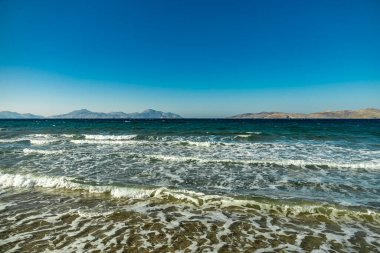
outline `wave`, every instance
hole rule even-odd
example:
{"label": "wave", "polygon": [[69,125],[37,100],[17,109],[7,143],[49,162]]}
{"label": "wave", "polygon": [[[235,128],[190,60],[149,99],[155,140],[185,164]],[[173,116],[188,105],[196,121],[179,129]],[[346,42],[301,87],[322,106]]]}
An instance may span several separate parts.
{"label": "wave", "polygon": [[239,134],[241,135],[236,135],[236,137],[241,138],[248,138],[252,135],[250,134]]}
{"label": "wave", "polygon": [[48,139],[44,140],[42,139],[40,140],[36,139],[32,140],[34,139],[30,140],[29,140],[31,144],[36,145],[45,145],[50,144],[54,142],[57,142],[57,140]]}
{"label": "wave", "polygon": [[192,141],[183,140],[173,141],[157,141],[141,140],[137,140],[130,138],[132,139],[124,138],[126,139],[120,138],[121,139],[116,138],[112,139],[101,138],[95,139],[89,139],[71,140],[69,141],[75,144],[88,144],[109,145],[145,145],[147,144],[152,145],[169,144],[185,146],[186,146],[209,147],[213,145],[217,145],[217,143],[216,142],[212,142],[206,141],[208,142]]}
{"label": "wave", "polygon": [[56,142],[60,141],[60,138],[56,138],[59,137],[51,134],[33,134],[26,136],[26,137],[32,145],[47,145]]}
{"label": "wave", "polygon": [[74,134],[30,134],[32,135],[28,135],[25,137],[32,140],[35,139],[41,140],[39,139],[48,140],[59,140],[68,138],[72,138],[76,135]]}
{"label": "wave", "polygon": [[143,141],[135,140],[138,136],[134,134],[128,135],[88,135],[84,135],[84,139],[79,139],[71,140],[69,141],[75,144],[89,144],[110,145],[114,145],[133,144],[137,144],[146,143],[146,141]]}
{"label": "wave", "polygon": [[64,177],[44,176],[40,176],[28,174],[6,174],[0,172],[0,187],[5,188],[13,187],[18,188],[38,188],[36,187],[59,189],[86,191],[91,194],[107,194],[114,198],[140,199],[144,200],[154,198],[172,202],[179,202],[185,204],[191,204],[200,207],[206,208],[210,207],[227,208],[233,206],[237,206],[251,208],[264,211],[280,213],[287,216],[308,213],[322,213],[331,216],[341,217],[346,214],[364,215],[367,220],[369,215],[376,219],[380,219],[380,213],[375,211],[365,210],[367,211],[343,209],[338,206],[324,203],[304,202],[301,204],[295,201],[287,200],[280,200],[265,198],[238,199],[230,196],[213,195],[209,195],[199,192],[177,189],[170,189],[162,187],[151,189],[146,189],[134,187],[103,185],[92,185],[75,182],[75,178]]}
{"label": "wave", "polygon": [[243,140],[250,141],[261,140],[265,137],[262,134],[262,132],[247,132],[243,133],[240,133],[232,137],[232,140],[241,139],[245,139]]}
{"label": "wave", "polygon": [[[145,137],[147,139],[136,140],[139,135],[133,134],[129,135],[84,135],[86,140],[72,140],[78,144],[85,143],[90,144],[88,143],[94,144],[98,143],[99,144],[123,144],[122,140],[127,144],[131,144],[162,143],[171,144],[184,145],[188,145],[202,147],[209,147],[214,144],[216,144],[215,142],[207,141],[199,141],[185,140],[181,138],[177,138],[180,140],[168,140],[165,138],[158,140],[151,136]],[[151,141],[152,138],[155,141]],[[90,142],[87,140],[91,140]]]}
{"label": "wave", "polygon": [[84,135],[85,139],[90,140],[118,140],[116,141],[125,140],[131,140],[136,138],[138,136],[134,134],[130,134],[132,135]]}
{"label": "wave", "polygon": [[72,138],[76,135],[72,134],[61,134],[60,136],[64,137],[65,138]]}
{"label": "wave", "polygon": [[108,145],[131,145],[145,144],[149,142],[147,141],[127,140],[98,140],[92,139],[94,140],[89,139],[91,140],[71,140],[69,141],[75,144],[89,144]]}
{"label": "wave", "polygon": [[20,138],[16,139],[0,139],[0,143],[8,143],[21,142],[30,141],[27,139],[23,138]]}
{"label": "wave", "polygon": [[44,150],[32,149],[27,148],[23,149],[23,151],[25,154],[42,154],[46,155],[55,154],[60,154],[64,153],[60,150]]}
{"label": "wave", "polygon": [[205,141],[196,141],[185,140],[181,141],[169,141],[166,143],[171,143],[181,145],[185,145],[201,147],[209,147],[213,145],[217,145],[218,144],[217,142]]}
{"label": "wave", "polygon": [[4,188],[12,187],[29,188],[41,187],[46,188],[71,189],[69,190],[85,190],[91,193],[110,193],[114,197],[142,198],[148,197],[152,194],[153,190],[149,190],[129,188],[124,188],[113,186],[95,186],[74,182],[74,178],[65,177],[63,176],[59,177],[47,176],[39,176],[28,174],[23,175],[21,174],[8,174],[0,173],[0,186]]}
{"label": "wave", "polygon": [[263,133],[261,132],[256,131],[256,132],[249,131],[241,134],[238,134],[234,137],[237,138],[247,138],[252,137],[256,135],[260,135]]}
{"label": "wave", "polygon": [[199,205],[199,200],[194,198],[197,196],[203,196],[204,194],[186,190],[170,190],[164,187],[151,189],[146,189],[134,187],[126,187],[107,185],[92,185],[75,182],[75,179],[63,176],[59,177],[55,176],[40,176],[28,174],[10,174],[0,173],[0,187],[7,188],[11,187],[22,188],[34,188],[38,187],[74,190],[80,190],[95,194],[108,194],[115,198],[141,199],[154,198],[167,199],[169,196],[181,201],[188,202]]}
{"label": "wave", "polygon": [[249,134],[254,134],[258,135],[262,134],[262,132],[256,131],[254,132],[245,132]]}
{"label": "wave", "polygon": [[183,162],[189,162],[212,163],[222,163],[239,164],[256,165],[275,165],[279,166],[288,167],[292,166],[304,168],[311,167],[324,167],[331,168],[354,169],[380,169],[380,162],[369,162],[349,163],[323,162],[318,162],[299,160],[286,159],[282,160],[257,160],[253,159],[249,160],[227,159],[214,159],[210,158],[190,157],[184,157],[165,155],[142,155],[148,158],[166,161]]}

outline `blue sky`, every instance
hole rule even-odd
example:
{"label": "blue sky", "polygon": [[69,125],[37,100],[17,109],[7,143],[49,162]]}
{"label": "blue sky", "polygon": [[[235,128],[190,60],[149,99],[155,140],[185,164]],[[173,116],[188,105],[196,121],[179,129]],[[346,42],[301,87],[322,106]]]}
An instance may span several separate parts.
{"label": "blue sky", "polygon": [[175,112],[188,117],[220,117],[247,112],[272,111],[302,112],[373,107],[380,107],[380,0],[328,0],[314,1],[294,0],[242,1],[204,0],[161,1],[157,0],[114,1],[48,0],[44,1],[0,0],[0,109],[49,115],[81,108],[104,112],[115,111],[135,112],[150,108]]}

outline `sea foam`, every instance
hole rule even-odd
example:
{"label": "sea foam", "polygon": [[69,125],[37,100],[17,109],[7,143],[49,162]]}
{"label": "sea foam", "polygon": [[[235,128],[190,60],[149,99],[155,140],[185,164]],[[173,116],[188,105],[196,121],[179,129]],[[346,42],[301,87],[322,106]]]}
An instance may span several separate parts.
{"label": "sea foam", "polygon": [[347,169],[380,169],[380,163],[375,161],[369,162],[344,163],[330,162],[322,162],[324,161],[317,162],[301,160],[284,159],[282,160],[269,160],[261,159],[263,160],[255,159],[216,159],[212,158],[192,157],[185,157],[166,155],[144,155],[145,157],[164,161],[181,162],[188,162],[211,163],[225,163],[248,164],[255,165],[253,164],[264,165],[275,165],[288,167],[293,166],[304,168],[309,166],[318,167],[338,168]]}
{"label": "sea foam", "polygon": [[64,152],[60,150],[46,150],[32,149],[27,148],[23,149],[23,151],[25,154],[41,154],[46,155],[57,154],[61,154]]}
{"label": "sea foam", "polygon": [[87,134],[83,136],[86,138],[84,139],[91,140],[114,140],[118,141],[123,140],[131,140],[136,138],[138,136],[134,134],[128,135],[91,135]]}

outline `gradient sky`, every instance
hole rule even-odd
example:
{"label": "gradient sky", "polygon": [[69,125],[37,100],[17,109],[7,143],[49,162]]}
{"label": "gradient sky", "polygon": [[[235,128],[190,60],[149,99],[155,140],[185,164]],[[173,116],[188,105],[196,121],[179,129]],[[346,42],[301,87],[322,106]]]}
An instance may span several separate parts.
{"label": "gradient sky", "polygon": [[81,108],[104,112],[117,111],[133,112],[151,108],[178,113],[186,117],[222,117],[239,113],[267,111],[305,112],[373,107],[380,108],[380,0],[320,0],[316,1],[294,0],[240,0],[170,0],[91,1],[71,0],[60,1],[56,0],[0,0],[0,110],[7,110],[48,115],[62,113]]}

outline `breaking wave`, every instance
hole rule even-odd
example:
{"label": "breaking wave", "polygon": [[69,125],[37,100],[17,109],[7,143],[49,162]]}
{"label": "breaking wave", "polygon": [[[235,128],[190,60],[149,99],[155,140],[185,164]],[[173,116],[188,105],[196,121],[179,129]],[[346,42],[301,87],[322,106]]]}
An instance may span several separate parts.
{"label": "breaking wave", "polygon": [[5,188],[13,187],[20,188],[35,188],[37,187],[59,189],[76,190],[86,191],[91,194],[107,194],[114,198],[141,199],[149,199],[154,198],[164,200],[190,204],[204,208],[211,207],[225,208],[231,206],[238,206],[252,208],[257,210],[280,213],[287,216],[292,215],[297,215],[303,213],[322,213],[331,216],[341,216],[342,214],[369,215],[376,219],[380,219],[380,214],[374,211],[353,210],[343,209],[337,206],[319,203],[300,203],[283,200],[279,201],[267,198],[253,199],[237,199],[229,196],[213,195],[209,195],[195,191],[170,189],[164,187],[151,189],[147,189],[132,187],[128,187],[104,185],[91,185],[75,182],[73,178],[63,177],[39,176],[28,174],[10,174],[0,173],[0,187]]}
{"label": "breaking wave", "polygon": [[144,199],[152,197],[160,198],[164,198],[170,195],[181,200],[189,200],[194,203],[198,203],[191,195],[198,196],[202,196],[203,194],[185,190],[170,190],[166,188],[145,189],[134,187],[124,187],[108,185],[92,185],[76,182],[74,178],[65,177],[63,176],[59,177],[53,176],[39,176],[28,174],[12,174],[0,173],[0,186],[4,188],[14,187],[23,188],[36,188],[34,187],[50,188],[88,191],[89,193],[108,194],[115,198]]}
{"label": "breaking wave", "polygon": [[331,168],[354,169],[380,169],[380,162],[369,162],[347,163],[321,162],[316,162],[301,160],[283,159],[285,160],[259,160],[251,159],[253,160],[223,159],[218,159],[194,157],[185,157],[162,155],[142,155],[145,157],[164,161],[183,162],[188,162],[211,163],[220,163],[241,164],[245,164],[252,165],[256,164],[265,165],[274,165],[286,167],[290,167],[292,166],[304,168],[309,167],[324,167]]}
{"label": "breaking wave", "polygon": [[55,154],[60,154],[64,153],[60,150],[46,150],[32,149],[27,148],[23,149],[23,151],[25,154],[42,154],[46,155]]}
{"label": "breaking wave", "polygon": [[128,140],[119,140],[101,139],[86,139],[84,140],[70,140],[72,143],[80,145],[83,144],[90,144],[107,145],[133,145],[147,143],[146,141]]}
{"label": "breaking wave", "polygon": [[47,145],[57,141],[58,140],[46,139],[40,139],[42,140],[35,139],[31,139],[33,140],[29,140],[31,144],[36,145]]}
{"label": "breaking wave", "polygon": [[118,141],[123,140],[131,140],[136,138],[138,136],[134,134],[130,135],[90,135],[86,134],[88,135],[84,135],[85,139],[88,140],[114,140]]}

